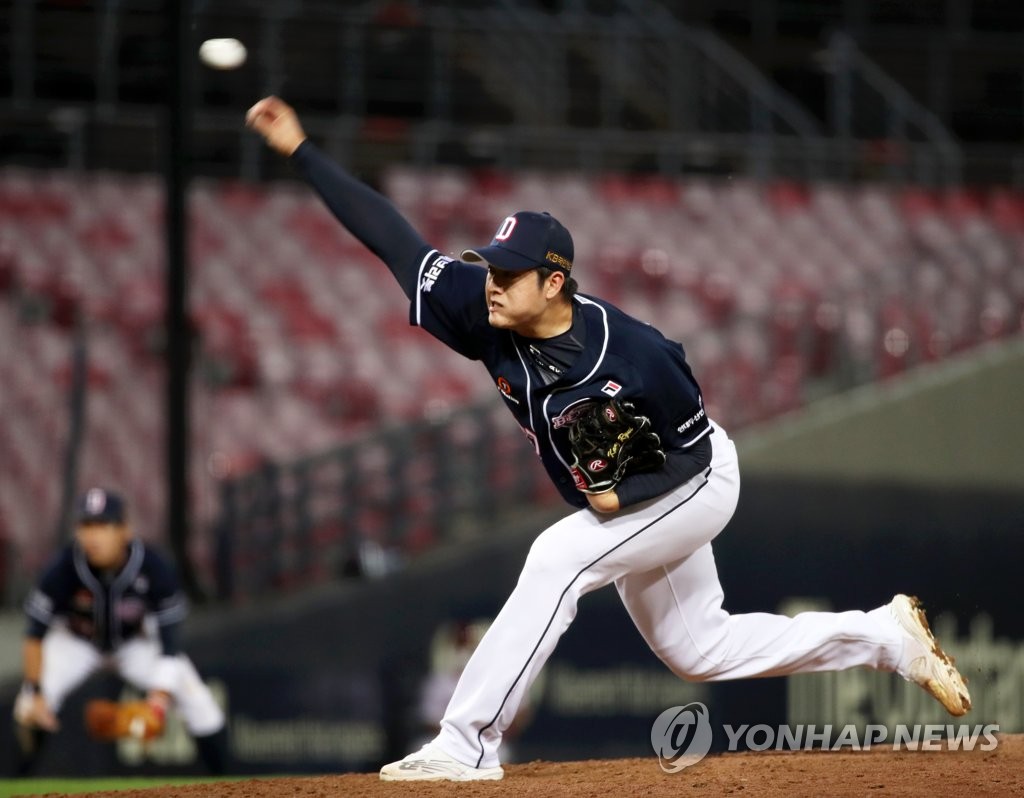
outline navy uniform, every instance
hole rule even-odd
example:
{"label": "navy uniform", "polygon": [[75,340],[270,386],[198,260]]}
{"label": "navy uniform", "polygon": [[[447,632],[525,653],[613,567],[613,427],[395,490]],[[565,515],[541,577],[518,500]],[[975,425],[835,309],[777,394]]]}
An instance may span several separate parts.
{"label": "navy uniform", "polygon": [[[552,336],[532,338],[493,321],[484,288],[510,274],[537,270],[543,292],[553,269],[562,271],[571,295],[574,247],[569,232],[549,214],[522,210],[504,219],[489,245],[451,257],[429,246],[387,200],[331,162],[304,136],[291,108],[276,98],[265,98],[250,109],[248,120],[310,183],[339,221],[388,266],[410,301],[410,320],[461,354],[481,362],[558,489],[575,511],[541,533],[533,544],[515,589],[467,664],[446,711],[439,735],[421,750],[381,769],[382,780],[500,780],[499,746],[528,689],[574,617],[580,596],[613,583],[634,623],[657,656],[682,679],[717,680],[863,667],[894,671],[929,688],[943,678],[947,695],[960,691],[946,708],[960,715],[970,703],[956,668],[929,653],[930,635],[904,603],[884,605],[869,612],[805,613],[793,618],[769,614],[729,615],[725,610],[711,543],[731,519],[738,500],[740,480],[735,446],[721,426],[706,416],[700,390],[679,344],[665,339],[657,330],[596,297],[574,294],[553,311],[569,325]],[[619,506],[608,513],[574,485],[566,429],[581,406],[611,397],[631,401],[660,437],[667,459],[662,470],[626,476],[615,488]]]}
{"label": "navy uniform", "polygon": [[[169,697],[189,732],[196,738],[200,754],[209,769],[222,773],[225,753],[225,715],[179,645],[180,628],[189,608],[174,570],[157,551],[129,534],[124,502],[118,494],[95,487],[81,496],[76,505],[76,540],[63,548],[44,571],[24,604],[27,617],[26,651],[42,651],[39,672],[27,680],[14,715],[25,726],[33,726],[28,696],[40,696],[47,710],[56,717],[67,696],[100,669],[110,669],[148,695]],[[109,526],[117,547],[125,546],[114,567],[98,567],[77,535],[92,525]]]}

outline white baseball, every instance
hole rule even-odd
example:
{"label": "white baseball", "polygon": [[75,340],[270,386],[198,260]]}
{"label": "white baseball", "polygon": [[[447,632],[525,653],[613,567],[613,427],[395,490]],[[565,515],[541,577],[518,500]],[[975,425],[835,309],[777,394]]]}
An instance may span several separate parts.
{"label": "white baseball", "polygon": [[229,70],[237,68],[243,64],[247,57],[247,50],[244,44],[235,38],[213,38],[203,42],[199,49],[199,56],[203,63],[212,68],[222,70]]}

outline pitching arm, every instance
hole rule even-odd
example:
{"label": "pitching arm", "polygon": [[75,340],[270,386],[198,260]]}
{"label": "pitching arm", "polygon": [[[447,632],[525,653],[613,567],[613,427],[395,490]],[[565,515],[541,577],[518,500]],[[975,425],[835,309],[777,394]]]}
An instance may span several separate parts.
{"label": "pitching arm", "polygon": [[430,247],[388,199],[346,172],[309,141],[293,108],[277,97],[268,97],[256,103],[246,115],[247,125],[260,133],[271,147],[289,159],[295,168],[316,191],[337,220],[365,246],[385,263],[399,283],[407,297],[411,299],[415,295],[419,260]]}

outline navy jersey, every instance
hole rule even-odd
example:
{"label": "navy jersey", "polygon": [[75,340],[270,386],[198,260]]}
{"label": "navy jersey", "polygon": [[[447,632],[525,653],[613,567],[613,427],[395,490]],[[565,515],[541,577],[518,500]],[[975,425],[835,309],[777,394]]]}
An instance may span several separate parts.
{"label": "navy jersey", "polygon": [[160,555],[135,538],[129,544],[127,561],[117,573],[105,574],[90,567],[81,548],[74,543],[65,547],[44,571],[37,586],[25,601],[25,611],[29,620],[28,635],[40,638],[56,617],[65,617],[69,631],[105,651],[111,651],[140,634],[147,614],[153,616],[158,624],[165,656],[177,653],[175,631],[187,613],[187,603],[173,569]]}
{"label": "navy jersey", "polygon": [[700,389],[686,361],[682,346],[665,338],[657,329],[628,315],[607,302],[583,295],[574,296],[575,311],[583,314],[587,343],[575,363],[556,381],[546,385],[534,372],[524,349],[528,340],[510,331],[494,328],[489,325],[485,296],[486,269],[429,251],[420,259],[418,288],[412,300],[409,319],[461,354],[484,363],[507,406],[532,443],[559,492],[567,502],[578,507],[588,507],[587,497],[577,489],[570,470],[572,459],[568,438],[568,428],[586,406],[610,398],[632,402],[640,414],[648,416],[666,451],[687,449],[708,435],[711,428],[703,406]]}

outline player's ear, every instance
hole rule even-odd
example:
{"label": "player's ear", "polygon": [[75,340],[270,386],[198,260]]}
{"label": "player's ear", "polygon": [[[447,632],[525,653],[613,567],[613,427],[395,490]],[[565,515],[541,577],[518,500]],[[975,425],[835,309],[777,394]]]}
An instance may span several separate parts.
{"label": "player's ear", "polygon": [[545,295],[547,299],[552,299],[560,294],[565,281],[565,277],[564,273],[558,270],[553,270],[545,282]]}

